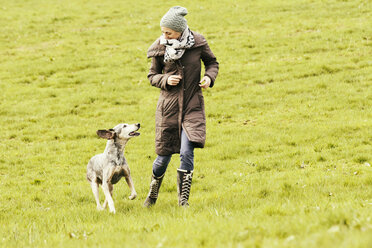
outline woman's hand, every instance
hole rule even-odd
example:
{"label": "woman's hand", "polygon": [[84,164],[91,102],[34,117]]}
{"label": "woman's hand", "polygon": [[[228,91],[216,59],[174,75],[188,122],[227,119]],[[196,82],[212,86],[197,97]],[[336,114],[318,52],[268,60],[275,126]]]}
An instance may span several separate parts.
{"label": "woman's hand", "polygon": [[178,85],[180,81],[183,78],[179,75],[172,75],[168,77],[167,82],[168,85],[174,86]]}
{"label": "woman's hand", "polygon": [[199,86],[205,89],[206,89],[210,86],[211,82],[211,80],[208,76],[204,76],[201,81],[200,80]]}

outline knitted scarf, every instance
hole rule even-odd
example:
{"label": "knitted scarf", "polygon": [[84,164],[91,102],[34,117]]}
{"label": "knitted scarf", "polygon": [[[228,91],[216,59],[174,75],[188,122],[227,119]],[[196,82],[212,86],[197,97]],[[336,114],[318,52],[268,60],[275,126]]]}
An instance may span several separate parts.
{"label": "knitted scarf", "polygon": [[185,49],[191,48],[195,43],[194,37],[191,32],[189,28],[187,27],[183,32],[180,38],[178,39],[165,39],[164,35],[163,34],[160,38],[160,44],[167,46],[165,52],[164,57],[164,62],[167,63],[172,62],[181,58],[185,51]]}

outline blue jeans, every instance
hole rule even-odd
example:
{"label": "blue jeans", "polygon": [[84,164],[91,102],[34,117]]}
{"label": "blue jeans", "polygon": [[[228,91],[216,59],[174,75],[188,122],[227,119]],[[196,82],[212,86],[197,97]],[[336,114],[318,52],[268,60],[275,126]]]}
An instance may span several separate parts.
{"label": "blue jeans", "polygon": [[[182,129],[181,131],[181,137],[180,158],[180,169],[191,171],[194,169],[194,144],[188,140],[186,133]],[[172,155],[163,156],[159,155],[158,155],[153,164],[153,174],[157,177],[163,176],[171,159]]]}

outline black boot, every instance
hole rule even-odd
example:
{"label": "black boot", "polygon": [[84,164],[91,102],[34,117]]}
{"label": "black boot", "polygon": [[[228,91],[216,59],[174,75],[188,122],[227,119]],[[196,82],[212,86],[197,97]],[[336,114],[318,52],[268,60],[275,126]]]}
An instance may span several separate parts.
{"label": "black boot", "polygon": [[192,179],[193,171],[189,171],[180,169],[177,169],[177,188],[178,194],[179,206],[189,206],[188,201],[190,193]]}
{"label": "black boot", "polygon": [[148,195],[143,205],[145,206],[143,207],[150,207],[155,204],[158,197],[159,190],[164,177],[165,172],[163,175],[159,177],[154,177],[156,176],[152,175],[150,186],[150,190]]}

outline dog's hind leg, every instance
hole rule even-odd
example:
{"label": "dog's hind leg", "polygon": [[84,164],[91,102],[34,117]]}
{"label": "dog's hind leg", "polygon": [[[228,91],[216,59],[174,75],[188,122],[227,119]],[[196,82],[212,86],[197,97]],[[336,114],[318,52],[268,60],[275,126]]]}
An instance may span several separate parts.
{"label": "dog's hind leg", "polygon": [[97,205],[97,210],[102,210],[105,209],[101,207],[99,200],[99,194],[98,183],[96,181],[92,181],[91,184],[92,191]]}
{"label": "dog's hind leg", "polygon": [[136,198],[137,194],[134,187],[134,183],[133,182],[130,174],[130,170],[128,166],[127,168],[124,169],[124,173],[125,179],[130,189],[131,193],[131,195],[129,197],[130,200],[132,200]]}

